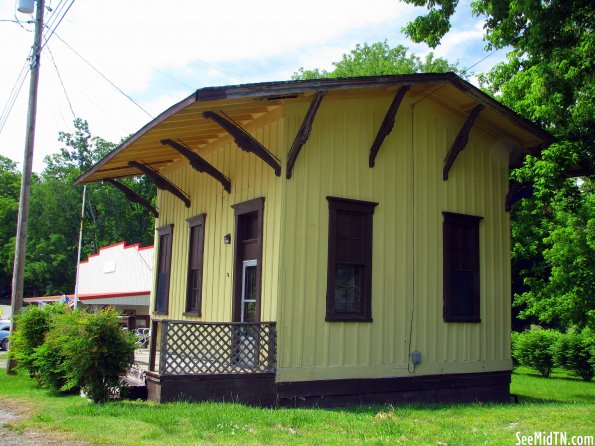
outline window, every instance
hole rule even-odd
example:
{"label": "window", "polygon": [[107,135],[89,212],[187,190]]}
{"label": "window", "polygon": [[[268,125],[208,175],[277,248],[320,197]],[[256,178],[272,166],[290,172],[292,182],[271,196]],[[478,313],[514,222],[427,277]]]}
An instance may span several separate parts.
{"label": "window", "polygon": [[329,235],[326,316],[326,321],[360,321],[371,322],[372,237],[372,217],[376,203],[331,197],[327,197],[329,205]]}
{"label": "window", "polygon": [[157,228],[158,238],[158,254],[156,295],[154,312],[158,314],[166,314],[168,311],[169,297],[169,291],[171,264],[171,254],[173,231],[173,224]]}
{"label": "window", "polygon": [[186,315],[201,316],[203,262],[204,244],[204,230],[206,214],[201,214],[187,220],[189,224],[189,234],[188,272],[187,283],[186,308]]}
{"label": "window", "polygon": [[480,322],[480,293],[479,270],[479,224],[483,217],[443,212],[444,219],[443,226],[443,318],[445,322]]}

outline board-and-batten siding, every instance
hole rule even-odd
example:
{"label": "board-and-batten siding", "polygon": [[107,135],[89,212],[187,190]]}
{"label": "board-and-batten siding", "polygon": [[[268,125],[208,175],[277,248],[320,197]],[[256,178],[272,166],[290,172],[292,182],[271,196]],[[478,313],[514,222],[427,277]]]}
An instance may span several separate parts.
{"label": "board-and-batten siding", "polygon": [[[191,197],[191,207],[187,209],[180,200],[168,192],[158,191],[157,199],[160,217],[156,222],[156,227],[174,223],[169,307],[168,314],[157,316],[169,319],[183,319],[222,322],[232,320],[233,266],[235,219],[232,205],[260,197],[265,197],[264,208],[264,222],[261,315],[263,321],[276,320],[279,250],[280,210],[282,179],[275,176],[274,171],[255,155],[242,151],[231,141],[206,155],[200,153],[206,160],[225,174],[232,182],[231,194],[227,193],[219,182],[207,175],[193,170],[186,161],[179,162],[163,172],[166,177]],[[186,295],[189,240],[189,226],[185,219],[206,212],[203,268],[202,313],[201,318],[184,316]],[[252,132],[254,136],[278,158],[282,145],[282,120],[278,119]],[[232,234],[232,244],[224,245],[224,235]],[[151,298],[151,308],[154,308],[154,286]],[[156,238],[156,260],[159,246]]]}
{"label": "board-and-batten siding", "polygon": [[[508,151],[477,128],[472,131],[466,148],[457,158],[446,182],[442,178],[443,159],[466,118],[463,114],[455,116],[425,100],[412,107],[413,99],[406,98],[400,108],[395,127],[383,144],[372,169],[368,167],[369,149],[392,98],[388,96],[381,98],[325,99],[320,107],[309,141],[304,147],[295,166],[292,179],[286,182],[282,207],[282,239],[278,321],[278,381],[367,377],[406,376],[407,370],[409,335],[412,326],[411,351],[421,351],[423,363],[417,367],[416,374],[471,372],[510,369],[509,333],[510,329],[509,221],[504,209],[504,199],[508,186]],[[325,322],[325,313],[328,225],[327,195],[378,202],[373,219],[372,323]],[[442,211],[465,213],[485,217],[480,225],[481,323],[443,323],[442,316]],[[303,105],[286,106],[286,146],[290,145],[307,107]]]}

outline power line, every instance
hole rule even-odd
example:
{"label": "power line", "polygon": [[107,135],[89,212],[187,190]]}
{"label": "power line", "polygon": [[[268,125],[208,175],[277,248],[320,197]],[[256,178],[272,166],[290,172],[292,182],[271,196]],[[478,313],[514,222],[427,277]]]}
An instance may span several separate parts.
{"label": "power line", "polygon": [[[54,34],[56,30],[68,12],[72,6],[74,4],[75,0],[71,0],[69,5],[68,5],[66,9],[59,19],[56,19],[52,24],[47,27],[50,28],[50,34],[45,40],[42,45],[42,50]],[[55,21],[57,20],[57,22],[54,26]],[[59,5],[63,3],[61,1]]]}
{"label": "power line", "polygon": [[52,9],[48,7],[48,9],[51,13],[51,14],[44,27],[44,34],[46,30],[46,29],[50,29],[56,21],[58,16],[60,15],[62,10],[64,6],[64,1],[66,0],[60,0],[53,10]]}
{"label": "power line", "polygon": [[[14,23],[16,23],[23,29],[28,32],[32,32],[32,30],[27,29],[21,22],[18,18],[15,11],[14,18]],[[35,23],[34,19],[33,21],[28,21],[24,23],[30,24],[34,24]]]}
{"label": "power line", "polygon": [[179,84],[188,88],[191,90],[194,90],[195,88],[172,76],[160,70],[156,69],[153,70],[163,76],[168,78]]}
{"label": "power line", "polygon": [[30,55],[26,60],[18,76],[12,89],[5,105],[0,116],[0,133],[1,133],[10,115],[14,105],[18,97],[29,72],[29,65]]}
{"label": "power line", "polygon": [[210,63],[202,59],[196,59],[200,62],[215,69],[220,72],[224,74],[241,82],[244,82],[244,80],[222,69],[217,66]]}
{"label": "power line", "polygon": [[57,34],[55,34],[58,39],[62,42],[73,52],[88,65],[98,74],[105,80],[115,89],[123,95],[130,101],[151,118],[155,117],[144,108],[135,100],[127,94],[122,90],[113,82],[102,73],[85,58],[73,48]]}
{"label": "power line", "polygon": [[73,116],[73,119],[76,119],[76,115],[73,109],[69,96],[67,92],[60,73],[52,53],[48,45],[47,50],[50,56],[50,59],[56,71],[58,78],[63,90],[70,109]]}
{"label": "power line", "polygon": [[50,28],[55,21],[57,16],[59,15],[63,6],[65,0],[60,0],[56,6],[52,9],[51,7],[47,7],[47,8],[51,13],[51,14],[45,24],[45,29]]}
{"label": "power line", "polygon": [[497,52],[501,50],[501,48],[498,48],[482,58],[472,65],[467,68],[463,68],[465,69],[461,70],[461,73],[467,74],[468,71],[476,66],[485,60],[490,57]]}
{"label": "power line", "polygon": [[[28,60],[27,60],[16,81],[0,116],[0,132],[2,131],[8,119],[25,81],[28,70],[26,70]],[[49,34],[43,43],[40,51],[43,49],[72,6],[75,0],[71,0],[63,13],[60,12],[64,8],[65,0],[60,0],[46,24],[46,28],[50,29]],[[74,117],[74,112],[61,77],[50,50],[50,56],[65,94]],[[15,14],[15,20],[3,20],[1,21],[17,23],[22,28],[28,31]]]}

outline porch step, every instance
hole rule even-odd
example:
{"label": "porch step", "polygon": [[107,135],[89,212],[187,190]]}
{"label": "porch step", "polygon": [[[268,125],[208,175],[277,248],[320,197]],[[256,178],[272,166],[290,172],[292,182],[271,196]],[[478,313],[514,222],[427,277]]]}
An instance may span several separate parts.
{"label": "porch step", "polygon": [[129,370],[127,374],[123,379],[127,383],[127,388],[123,392],[123,397],[127,399],[140,399],[147,400],[147,388],[146,383],[145,372],[138,364],[133,364]]}
{"label": "porch step", "polygon": [[124,377],[124,381],[127,383],[127,387],[122,391],[122,397],[126,399],[134,400],[139,399],[146,400],[148,395],[146,383],[141,383],[137,381],[132,380],[127,377]]}

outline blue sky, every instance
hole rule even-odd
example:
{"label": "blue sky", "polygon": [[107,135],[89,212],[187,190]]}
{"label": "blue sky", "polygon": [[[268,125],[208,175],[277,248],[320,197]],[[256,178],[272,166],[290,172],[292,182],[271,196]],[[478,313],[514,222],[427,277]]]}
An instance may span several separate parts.
{"label": "blue sky", "polygon": [[[306,0],[286,4],[271,0],[200,2],[187,0],[155,1],[76,0],[42,53],[42,62],[34,162],[34,171],[42,171],[44,157],[59,150],[58,131],[72,131],[73,114],[88,120],[93,134],[115,142],[138,129],[152,118],[108,83],[97,71],[138,102],[153,116],[201,87],[289,79],[300,67],[332,69],[332,63],[359,44],[387,40],[391,46],[402,44],[421,57],[431,50],[425,45],[412,44],[400,31],[403,26],[424,10],[393,0]],[[32,18],[15,12],[15,0],[0,0],[0,56],[3,68],[0,72],[0,106],[4,109],[33,41],[32,24],[23,23]],[[453,21],[453,28],[434,52],[452,62],[459,60],[460,68],[469,67],[488,55],[483,49],[481,18],[473,17],[468,13],[468,0],[463,0]],[[20,163],[23,158],[28,83],[27,79],[0,134],[0,154]],[[54,12],[46,12],[46,23],[50,24],[60,16],[56,12],[70,4],[71,0],[45,0]],[[473,71],[482,73],[504,58],[505,52],[499,51],[475,67]],[[16,15],[22,25],[5,20],[14,20]],[[73,49],[95,68],[90,67]]]}

